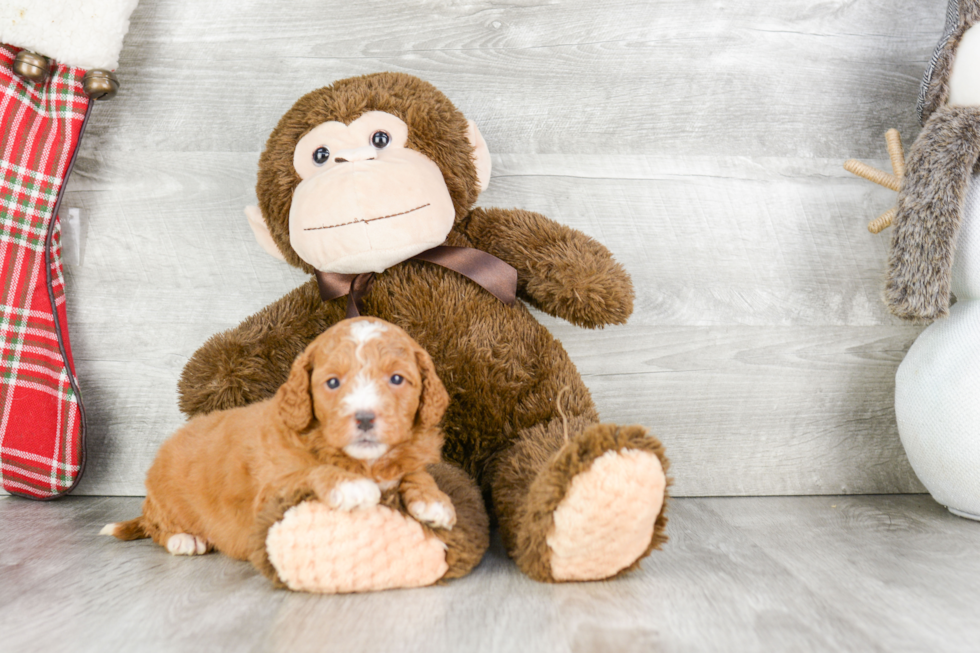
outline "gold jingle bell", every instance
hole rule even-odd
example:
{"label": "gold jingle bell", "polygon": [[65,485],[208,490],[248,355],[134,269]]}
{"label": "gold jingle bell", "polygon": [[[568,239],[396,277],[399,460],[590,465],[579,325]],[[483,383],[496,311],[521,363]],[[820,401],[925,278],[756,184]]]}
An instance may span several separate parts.
{"label": "gold jingle bell", "polygon": [[94,100],[102,99],[107,100],[115,96],[119,87],[119,83],[117,78],[113,72],[100,69],[92,69],[87,72],[83,79],[83,88],[87,95]]}
{"label": "gold jingle bell", "polygon": [[21,50],[15,57],[13,68],[16,74],[28,81],[36,83],[43,82],[48,76],[50,67],[48,59],[43,56],[27,50]]}

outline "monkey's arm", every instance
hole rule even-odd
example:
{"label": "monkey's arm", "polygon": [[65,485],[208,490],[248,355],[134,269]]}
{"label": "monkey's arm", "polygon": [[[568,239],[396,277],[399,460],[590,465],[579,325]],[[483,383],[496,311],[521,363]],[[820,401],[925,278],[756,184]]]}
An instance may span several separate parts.
{"label": "monkey's arm", "polygon": [[292,362],[316,336],[344,317],[344,299],[326,303],[321,301],[315,279],[311,280],[245,320],[236,327],[213,336],[195,352],[184,368],[178,386],[180,410],[189,416],[245,405],[273,396],[280,385],[287,379]]}
{"label": "monkey's arm", "polygon": [[518,272],[518,295],[532,305],[551,315],[559,317],[579,326],[595,328],[610,324],[624,324],[632,312],[634,293],[629,275],[602,244],[574,229],[557,223],[542,215],[528,211],[478,208],[470,214],[463,231],[476,247],[494,255],[516,268]]}
{"label": "monkey's arm", "polygon": [[932,114],[910,150],[899,198],[885,293],[885,298],[892,313],[901,318],[911,320],[932,320],[948,315],[952,261],[964,206],[964,200],[971,173],[980,155],[980,107],[942,107]]}

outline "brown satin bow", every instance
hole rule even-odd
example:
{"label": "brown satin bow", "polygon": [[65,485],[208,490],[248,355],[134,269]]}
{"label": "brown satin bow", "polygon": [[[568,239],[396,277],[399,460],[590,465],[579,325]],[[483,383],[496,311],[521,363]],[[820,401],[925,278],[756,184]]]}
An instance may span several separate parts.
{"label": "brown satin bow", "polygon": [[[464,247],[438,246],[421,253],[411,258],[436,264],[459,273],[475,282],[507,305],[513,305],[516,299],[517,273],[516,269],[493,255],[477,249]],[[317,270],[316,275],[322,301],[328,301],[347,295],[346,318],[358,317],[364,308],[363,299],[370,291],[375,278],[375,273],[347,274],[324,272]]]}

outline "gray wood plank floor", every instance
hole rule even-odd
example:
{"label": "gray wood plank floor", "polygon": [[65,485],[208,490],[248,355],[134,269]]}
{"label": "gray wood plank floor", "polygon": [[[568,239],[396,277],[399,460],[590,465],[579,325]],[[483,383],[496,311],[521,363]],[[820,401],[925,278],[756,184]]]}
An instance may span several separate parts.
{"label": "gray wood plank floor", "polygon": [[440,587],[345,596],[315,596],[275,590],[248,565],[216,554],[195,558],[175,558],[148,541],[124,543],[95,535],[104,523],[137,514],[140,499],[75,497],[42,505],[11,497],[0,498],[0,651],[248,651],[425,651],[567,651],[575,653],[673,651],[976,651],[980,635],[977,606],[980,602],[980,524],[954,517],[925,495],[678,499],[671,504],[670,542],[631,576],[606,582],[556,585],[538,584],[522,576],[496,543],[472,575]]}
{"label": "gray wood plank floor", "polygon": [[895,195],[843,172],[841,162],[851,156],[887,167],[883,132],[898,126],[909,144],[918,131],[913,107],[922,70],[942,29],[945,1],[710,0],[420,1],[407,3],[240,0],[143,0],[133,16],[118,70],[122,86],[117,98],[96,107],[64,205],[83,208],[82,261],[66,271],[70,332],[89,420],[89,464],[79,495],[136,495],[159,444],[181,423],[174,390],[182,365],[209,335],[236,324],[306,279],[264,253],[254,242],[241,208],[253,201],[257,156],[280,114],[301,94],[339,78],[382,70],[406,71],[432,81],[480,125],[494,155],[494,177],[479,204],[533,209],[591,234],[609,246],[631,273],[639,292],[630,325],[592,333],[543,317],[580,367],[605,420],[647,425],[663,439],[673,462],[674,493],[681,496],[921,492],[898,441],[892,404],[894,371],[920,329],[890,318],[879,299],[889,235],[868,235],[864,224],[893,203]]}

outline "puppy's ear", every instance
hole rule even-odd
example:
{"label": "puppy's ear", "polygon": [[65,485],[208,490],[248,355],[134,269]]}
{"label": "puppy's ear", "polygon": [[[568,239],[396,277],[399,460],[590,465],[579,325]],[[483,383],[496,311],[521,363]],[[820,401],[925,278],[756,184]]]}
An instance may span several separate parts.
{"label": "puppy's ear", "polygon": [[312,398],[310,390],[310,380],[313,364],[313,348],[308,348],[294,361],[288,380],[278,389],[275,400],[278,406],[278,415],[286,427],[297,432],[303,431],[309,427],[314,418]]}
{"label": "puppy's ear", "polygon": [[449,399],[448,393],[436,373],[432,359],[427,352],[420,348],[414,353],[422,381],[422,388],[415,423],[417,427],[430,428],[437,425],[448,407]]}

